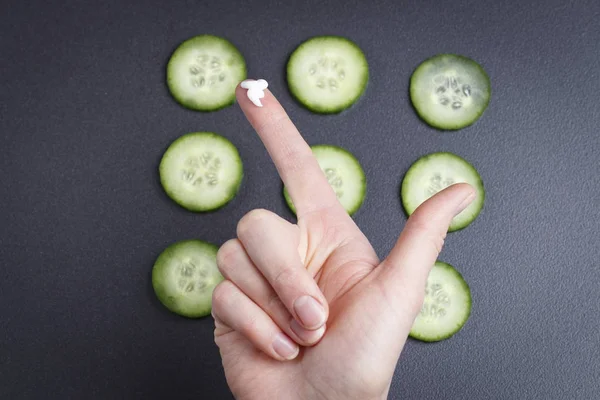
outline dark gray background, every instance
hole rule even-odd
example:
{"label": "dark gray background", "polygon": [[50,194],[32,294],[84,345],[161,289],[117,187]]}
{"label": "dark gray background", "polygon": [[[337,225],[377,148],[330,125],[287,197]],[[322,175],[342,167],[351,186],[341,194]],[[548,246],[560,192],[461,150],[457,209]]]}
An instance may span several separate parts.
{"label": "dark gray background", "polygon": [[[456,266],[471,285],[474,303],[472,316],[462,331],[447,342],[425,345],[410,340],[399,362],[390,398],[398,399],[594,399],[600,396],[599,262],[600,166],[600,3],[596,1],[495,1],[491,0],[423,1],[272,1],[149,1],[119,0],[64,2],[3,0],[0,11],[0,399],[104,399],[229,398],[217,349],[212,340],[212,319],[189,321],[166,312],[153,296],[149,279],[153,260],[170,242],[194,236],[220,244],[234,235],[236,221],[249,210],[262,206],[292,219],[280,195],[280,181],[262,145],[236,105],[209,115],[186,110],[172,100],[165,86],[165,63],[180,41],[201,33],[221,34],[234,42],[246,57],[250,77],[264,77],[310,143],[331,143],[347,147],[363,162],[368,178],[368,199],[355,218],[383,257],[406,221],[397,194],[403,174],[416,158],[431,151],[453,151],[476,165],[487,188],[486,208],[467,230],[450,234],[441,259]],[[213,214],[195,215],[176,206],[160,190],[156,167],[163,151],[179,134],[210,129],[229,137],[239,148],[245,164],[246,176],[239,196],[227,207]],[[339,116],[315,116],[294,103],[287,91],[283,71],[288,55],[301,41],[318,34],[348,35],[365,50],[372,73],[367,93],[355,107]],[[460,53],[478,60],[490,75],[494,93],[488,110],[475,126],[453,133],[437,132],[421,122],[411,108],[407,93],[410,74],[423,59],[440,52]]]}

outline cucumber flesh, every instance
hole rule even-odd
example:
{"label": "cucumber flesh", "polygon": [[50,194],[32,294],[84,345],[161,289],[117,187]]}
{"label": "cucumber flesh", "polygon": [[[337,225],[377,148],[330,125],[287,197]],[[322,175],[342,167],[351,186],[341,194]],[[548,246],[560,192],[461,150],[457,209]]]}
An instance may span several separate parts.
{"label": "cucumber flesh", "polygon": [[218,249],[216,245],[199,240],[184,240],[170,245],[158,256],[152,271],[152,283],[156,296],[163,305],[172,312],[188,318],[200,318],[210,314],[212,307],[212,293],[215,287],[224,279],[218,269],[216,259]]}
{"label": "cucumber flesh", "polygon": [[418,206],[433,195],[451,185],[458,183],[467,183],[476,189],[477,194],[472,203],[452,220],[449,231],[455,231],[466,227],[477,218],[484,205],[485,192],[482,180],[476,169],[469,162],[454,154],[446,152],[438,152],[421,157],[409,168],[403,180],[401,188],[401,197],[404,208],[408,215],[412,214]]}
{"label": "cucumber flesh", "polygon": [[482,67],[473,60],[463,56],[451,54],[440,54],[424,61],[412,74],[410,85],[410,95],[413,106],[421,118],[433,127],[444,130],[456,130],[471,125],[479,119],[488,105],[491,93],[491,87],[489,77]]}
{"label": "cucumber flesh", "polygon": [[287,65],[287,80],[292,95],[303,105],[313,112],[327,114],[338,113],[348,108],[358,100],[365,91],[369,76],[369,69],[365,55],[359,47],[347,38],[336,36],[318,36],[310,39],[301,44],[292,54]]}
{"label": "cucumber flesh", "polygon": [[410,332],[412,338],[428,342],[440,341],[449,338],[461,330],[471,314],[472,300],[469,286],[459,272],[449,264],[437,261],[428,276],[424,301],[420,312],[414,322]]}
{"label": "cucumber flesh", "polygon": [[211,35],[200,35],[189,39],[180,44],[171,56],[167,66],[167,85],[173,97],[182,105],[190,109],[201,111],[213,111],[229,106],[235,102],[235,90],[238,84],[246,78],[246,66],[245,59],[236,47],[226,39]]}
{"label": "cucumber flesh", "polygon": [[[366,177],[363,169],[360,163],[355,156],[348,151],[340,147],[332,145],[313,145],[311,148],[313,153],[342,206],[351,215],[357,212],[363,203],[366,192]],[[284,197],[290,209],[296,214],[296,210],[287,190],[284,186]]]}
{"label": "cucumber flesh", "polygon": [[168,196],[177,203],[188,210],[198,212],[214,210],[223,206],[232,200],[238,192],[243,176],[243,165],[237,149],[229,140],[215,133],[209,132],[195,132],[184,135],[173,142],[165,152],[159,165],[160,180],[163,187]]}

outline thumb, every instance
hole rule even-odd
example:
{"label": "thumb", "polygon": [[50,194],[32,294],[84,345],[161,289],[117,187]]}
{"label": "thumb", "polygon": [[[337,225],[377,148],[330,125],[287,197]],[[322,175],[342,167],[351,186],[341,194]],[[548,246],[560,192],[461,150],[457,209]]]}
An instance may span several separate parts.
{"label": "thumb", "polygon": [[418,207],[410,217],[396,244],[386,259],[356,286],[355,296],[348,296],[346,311],[338,325],[331,324],[321,343],[325,344],[330,340],[335,341],[336,348],[340,348],[345,342],[349,344],[343,351],[344,362],[369,366],[376,365],[376,369],[371,368],[361,372],[369,377],[363,382],[377,382],[382,386],[388,385],[407,337],[423,302],[427,278],[439,254],[452,219],[472,202],[476,195],[475,189],[468,185],[460,183],[449,187],[430,198]]}
{"label": "thumb", "polygon": [[402,318],[401,325],[408,333],[422,305],[427,278],[442,249],[448,229],[453,218],[470,204],[476,196],[476,190],[467,184],[461,183],[451,186],[433,196],[419,206],[409,218],[405,227],[396,244],[387,257],[375,271],[377,275],[373,278],[379,281],[380,286],[389,302]]}

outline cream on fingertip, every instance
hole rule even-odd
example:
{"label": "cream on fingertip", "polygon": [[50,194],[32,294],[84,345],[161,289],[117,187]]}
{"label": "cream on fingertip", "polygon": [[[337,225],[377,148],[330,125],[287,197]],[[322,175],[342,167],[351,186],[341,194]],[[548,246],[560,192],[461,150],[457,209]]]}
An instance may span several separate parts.
{"label": "cream on fingertip", "polygon": [[262,107],[261,99],[265,97],[264,90],[269,86],[266,80],[262,79],[254,80],[248,79],[241,82],[241,87],[247,90],[247,95],[251,102],[258,107]]}

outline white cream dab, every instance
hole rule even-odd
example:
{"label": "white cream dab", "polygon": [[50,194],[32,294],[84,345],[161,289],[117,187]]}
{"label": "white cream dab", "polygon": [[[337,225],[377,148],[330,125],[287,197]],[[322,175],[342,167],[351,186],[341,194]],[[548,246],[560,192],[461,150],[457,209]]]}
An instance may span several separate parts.
{"label": "white cream dab", "polygon": [[241,87],[248,90],[247,93],[248,98],[258,107],[262,107],[260,99],[265,97],[264,91],[268,86],[267,80],[262,79],[256,80],[245,80],[241,83]]}

